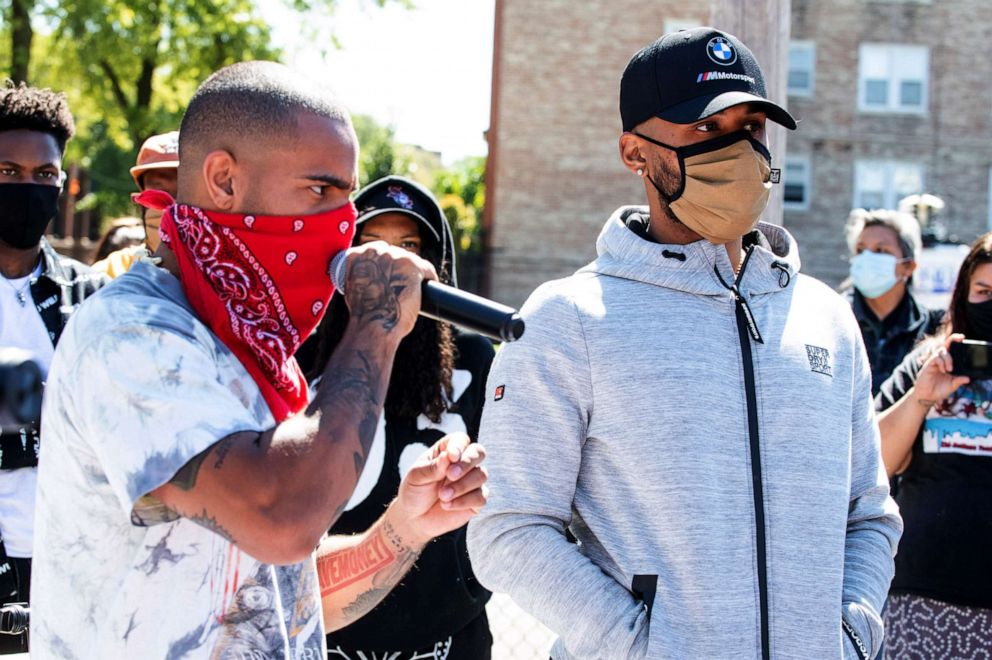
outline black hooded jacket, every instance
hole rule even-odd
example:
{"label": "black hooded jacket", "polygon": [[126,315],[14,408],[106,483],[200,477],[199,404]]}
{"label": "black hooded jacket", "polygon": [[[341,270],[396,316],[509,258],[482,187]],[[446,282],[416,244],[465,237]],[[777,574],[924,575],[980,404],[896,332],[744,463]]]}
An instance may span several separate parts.
{"label": "black hooded jacket", "polygon": [[[490,593],[478,582],[472,570],[466,546],[465,526],[430,541],[409,573],[371,612],[348,626],[327,635],[328,649],[341,649],[354,658],[356,650],[368,653],[420,651],[448,638],[483,616]],[[364,532],[380,518],[397,493],[406,470],[428,448],[447,433],[465,431],[473,440],[477,437],[489,368],[494,356],[493,346],[487,338],[454,329],[455,357],[452,376],[452,400],[437,424],[422,414],[413,420],[384,412],[362,474],[345,512],[330,530],[330,534],[354,534]],[[430,223],[429,231],[420,230],[425,243],[421,255],[433,262],[444,282],[455,285],[454,240],[445,216],[430,192],[408,180],[389,176],[370,185],[355,198],[361,220],[363,208],[371,215],[390,209],[363,204],[364,194],[384,202],[381,188],[399,185],[408,197],[398,197],[417,211],[417,218]],[[309,366],[300,361],[306,372],[315,374],[323,365]]]}

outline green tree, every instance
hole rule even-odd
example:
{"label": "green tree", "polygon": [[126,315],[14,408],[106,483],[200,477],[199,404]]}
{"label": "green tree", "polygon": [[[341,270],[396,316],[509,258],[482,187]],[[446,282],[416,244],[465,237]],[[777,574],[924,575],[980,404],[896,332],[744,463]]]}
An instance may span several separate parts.
{"label": "green tree", "polygon": [[[186,103],[198,84],[215,70],[236,61],[259,59],[280,60],[281,52],[272,46],[269,25],[260,17],[259,0],[17,0],[0,0],[0,79],[8,72],[13,78],[66,92],[77,124],[77,136],[68,149],[66,163],[75,162],[88,171],[93,191],[76,208],[94,210],[100,215],[127,213],[130,209],[128,194],[134,188],[125,165],[133,162],[141,142],[151,134],[177,129]],[[337,0],[281,0],[290,11],[331,13]],[[407,5],[407,0],[366,0],[379,7],[391,1]]]}
{"label": "green tree", "polygon": [[394,128],[380,125],[371,116],[355,114],[352,119],[360,147],[359,158],[359,185],[363,186],[382,177],[393,174],[405,176],[409,174],[410,161],[404,155],[395,140]]}
{"label": "green tree", "polygon": [[27,81],[33,35],[33,30],[31,24],[31,16],[36,0],[10,0],[9,8],[5,15],[10,26],[10,78],[16,82]]}
{"label": "green tree", "polygon": [[461,287],[471,290],[478,290],[481,283],[482,267],[482,219],[485,202],[485,175],[486,157],[469,157],[456,163],[450,168],[439,171],[436,175],[433,188],[451,227],[459,262],[458,273]]}
{"label": "green tree", "polygon": [[215,70],[239,60],[278,59],[280,53],[271,47],[269,27],[256,13],[251,0],[146,0],[136,3],[129,0],[62,0],[43,9],[44,16],[53,27],[52,49],[72,56],[59,58],[60,73],[49,72],[50,77],[62,77],[69,72],[89,97],[99,100],[103,108],[113,108],[133,146],[151,134],[175,125],[185,102],[197,84]]}

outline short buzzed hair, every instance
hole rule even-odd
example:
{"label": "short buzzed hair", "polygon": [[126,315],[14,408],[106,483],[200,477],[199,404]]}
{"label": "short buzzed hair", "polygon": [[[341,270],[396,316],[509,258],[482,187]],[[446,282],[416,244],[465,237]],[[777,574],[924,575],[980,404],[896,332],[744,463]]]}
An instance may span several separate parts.
{"label": "short buzzed hair", "polygon": [[179,131],[179,163],[195,163],[204,153],[217,148],[228,148],[236,141],[264,142],[285,136],[295,130],[297,113],[306,112],[337,120],[351,127],[350,115],[331,92],[282,64],[264,61],[235,63],[214,73],[202,83],[188,104]]}
{"label": "short buzzed hair", "polygon": [[22,82],[16,85],[8,79],[0,89],[0,131],[23,129],[50,134],[54,137],[58,145],[60,153],[64,153],[66,144],[75,132],[74,120],[70,112],[65,94],[46,89],[31,87]]}

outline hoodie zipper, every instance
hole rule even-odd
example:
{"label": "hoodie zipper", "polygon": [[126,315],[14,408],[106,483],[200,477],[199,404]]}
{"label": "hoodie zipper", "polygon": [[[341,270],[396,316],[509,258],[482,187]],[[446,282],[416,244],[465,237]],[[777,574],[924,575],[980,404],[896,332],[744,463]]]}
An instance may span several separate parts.
{"label": "hoodie zipper", "polygon": [[743,364],[746,399],[752,484],[756,529],[756,546],[759,594],[761,650],[763,660],[770,660],[767,568],[766,551],[766,532],[756,394],[751,340],[763,343],[753,315],[743,296],[738,289],[738,284],[742,279],[754,246],[748,248],[733,286],[727,287],[734,296],[736,320]]}

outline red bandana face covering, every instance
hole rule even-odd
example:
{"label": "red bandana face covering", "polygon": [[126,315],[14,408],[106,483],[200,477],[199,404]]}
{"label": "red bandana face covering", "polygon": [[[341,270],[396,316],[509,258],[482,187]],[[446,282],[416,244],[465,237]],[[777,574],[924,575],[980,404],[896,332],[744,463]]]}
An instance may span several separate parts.
{"label": "red bandana face covering", "polygon": [[350,246],[354,234],[356,211],[351,203],[329,212],[302,216],[269,216],[220,213],[174,202],[167,193],[149,189],[135,199],[145,207],[164,210],[160,230],[162,242],[169,246],[177,258],[183,290],[199,318],[220,338],[252,375],[277,422],[303,409],[307,402],[307,383],[293,355],[321,320],[334,289],[326,271],[331,257]]}

